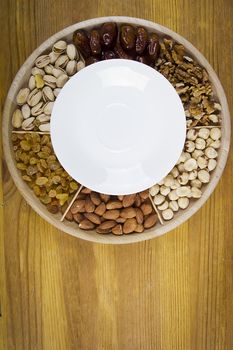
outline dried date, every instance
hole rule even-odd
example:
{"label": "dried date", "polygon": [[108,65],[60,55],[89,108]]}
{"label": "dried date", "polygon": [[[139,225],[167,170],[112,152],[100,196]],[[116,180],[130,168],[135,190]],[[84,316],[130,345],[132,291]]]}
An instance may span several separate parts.
{"label": "dried date", "polygon": [[73,36],[73,41],[76,46],[81,53],[84,57],[85,58],[87,58],[91,56],[91,51],[89,43],[89,40],[87,34],[84,30],[79,30],[75,32]]}
{"label": "dried date", "polygon": [[135,49],[136,35],[134,27],[130,25],[124,25],[121,27],[120,36],[120,42],[123,49],[129,51]]}
{"label": "dried date", "polygon": [[92,29],[90,33],[90,47],[93,55],[97,55],[101,54],[101,39],[99,31],[96,29]]}
{"label": "dried date", "polygon": [[118,33],[118,29],[116,23],[112,22],[108,22],[103,24],[100,30],[101,42],[103,48],[108,49],[112,48],[115,44],[117,37]]}
{"label": "dried date", "polygon": [[144,52],[148,43],[148,34],[144,27],[138,27],[136,30],[136,53],[140,55]]}

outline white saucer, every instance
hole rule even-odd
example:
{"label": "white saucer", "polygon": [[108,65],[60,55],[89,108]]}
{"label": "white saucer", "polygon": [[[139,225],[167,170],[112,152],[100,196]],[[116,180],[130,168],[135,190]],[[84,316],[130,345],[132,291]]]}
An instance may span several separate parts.
{"label": "white saucer", "polygon": [[144,64],[128,60],[114,59],[99,62],[85,68],[73,76],[62,89],[55,102],[51,118],[51,136],[54,150],[61,164],[70,175],[81,184],[95,191],[107,194],[126,194],[135,193],[147,189],[167,175],[176,163],[183,149],[186,133],[186,126],[185,115],[182,103],[174,88],[160,73]]}

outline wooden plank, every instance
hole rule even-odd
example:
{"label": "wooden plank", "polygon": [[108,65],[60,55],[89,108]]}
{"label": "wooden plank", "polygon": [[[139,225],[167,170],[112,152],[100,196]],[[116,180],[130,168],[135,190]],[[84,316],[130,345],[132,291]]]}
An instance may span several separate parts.
{"label": "wooden plank", "polygon": [[[172,232],[156,239],[131,245],[119,246],[92,244],[64,234],[41,219],[23,200],[14,186],[7,169],[3,166],[4,204],[4,217],[1,221],[0,252],[1,276],[0,293],[2,313],[0,320],[0,349],[112,349],[211,350],[215,349],[228,350],[233,349],[233,220],[232,216],[233,208],[233,155],[231,151],[224,174],[214,193],[202,209],[187,222]],[[233,50],[233,8],[231,0],[205,0],[201,1],[171,0],[144,0],[139,2],[131,0],[119,2],[102,0],[97,1],[27,0],[20,2],[13,0],[2,2],[0,14],[1,25],[0,76],[0,99],[1,107],[13,77],[30,53],[49,36],[68,25],[89,18],[108,15],[127,15],[149,19],[171,28],[191,41],[206,57],[216,70],[225,89],[230,107],[233,112],[232,54]]]}

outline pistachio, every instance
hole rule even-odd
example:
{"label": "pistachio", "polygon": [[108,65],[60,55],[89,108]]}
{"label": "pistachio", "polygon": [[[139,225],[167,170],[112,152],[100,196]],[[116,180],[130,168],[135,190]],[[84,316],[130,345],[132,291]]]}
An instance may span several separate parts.
{"label": "pistachio", "polygon": [[39,130],[45,132],[49,132],[50,130],[50,123],[47,123],[39,125]]}
{"label": "pistachio", "polygon": [[49,101],[53,102],[55,99],[54,93],[53,92],[51,88],[52,87],[46,86],[45,86],[42,91],[43,96],[43,100],[46,102]]}
{"label": "pistachio", "polygon": [[61,90],[61,88],[55,88],[53,91],[55,97],[57,97]]}
{"label": "pistachio", "polygon": [[32,106],[31,112],[32,116],[36,116],[41,114],[43,110],[43,102],[39,102],[38,104],[33,107]]}
{"label": "pistachio", "polygon": [[70,76],[75,74],[76,73],[77,65],[75,60],[70,60],[72,61],[69,61],[66,67],[66,73]]}
{"label": "pistachio", "polygon": [[53,106],[54,104],[54,102],[49,102],[45,104],[43,110],[44,114],[49,115],[51,115]]}
{"label": "pistachio", "polygon": [[65,68],[69,60],[68,56],[65,54],[60,56],[59,56],[55,63],[55,67],[57,68],[62,67],[60,68]]}
{"label": "pistachio", "polygon": [[24,104],[21,109],[22,114],[24,119],[26,119],[30,117],[31,111],[29,106],[27,105],[29,104]]}
{"label": "pistachio", "polygon": [[73,59],[78,58],[77,56],[77,52],[76,47],[72,44],[68,44],[66,50],[67,56],[68,56],[70,60],[75,60]]}
{"label": "pistachio", "polygon": [[30,130],[34,128],[34,127],[33,123],[35,119],[34,117],[30,117],[26,119],[25,119],[22,124],[22,129],[26,130]]}
{"label": "pistachio", "polygon": [[31,71],[31,72],[34,77],[36,74],[40,74],[40,75],[44,76],[45,74],[44,70],[37,67],[33,67]]}
{"label": "pistachio", "polygon": [[53,66],[54,65],[50,64],[45,67],[44,68],[45,71],[47,75],[51,75],[53,70]]}
{"label": "pistachio", "polygon": [[28,85],[30,90],[31,90],[35,89],[36,85],[35,80],[35,78],[32,74],[29,79]]}
{"label": "pistachio", "polygon": [[85,63],[81,60],[77,62],[77,71],[78,73],[81,69],[85,68]]}
{"label": "pistachio", "polygon": [[39,56],[36,60],[35,63],[36,67],[41,69],[42,68],[46,66],[50,63],[50,59],[49,55],[41,55],[43,56]]}
{"label": "pistachio", "polygon": [[27,99],[27,101],[28,105],[32,107],[38,104],[41,98],[42,98],[42,94],[41,90],[35,89],[33,90],[32,90]]}
{"label": "pistachio", "polygon": [[61,75],[65,73],[65,71],[63,69],[59,68],[53,68],[52,71],[53,76],[57,78]]}
{"label": "pistachio", "polygon": [[18,105],[22,105],[26,103],[28,97],[30,92],[29,88],[22,88],[24,89],[20,89],[17,95],[16,100],[16,101]]}
{"label": "pistachio", "polygon": [[20,128],[22,124],[23,118],[22,111],[21,113],[20,109],[16,109],[13,114],[12,119],[12,126],[15,128]]}
{"label": "pistachio", "polygon": [[56,60],[57,60],[60,54],[59,53],[55,53],[53,50],[49,55],[51,65],[52,64],[54,64]]}
{"label": "pistachio", "polygon": [[60,54],[64,52],[65,52],[65,51],[67,47],[67,43],[65,41],[61,40],[57,42],[53,45],[53,52]]}
{"label": "pistachio", "polygon": [[58,88],[62,88],[68,80],[69,79],[67,75],[65,74],[60,75],[57,79],[56,82]]}
{"label": "pistachio", "polygon": [[43,114],[41,114],[36,117],[36,121],[37,120],[41,123],[43,123],[49,121],[50,121],[50,115],[46,115],[42,113]]}

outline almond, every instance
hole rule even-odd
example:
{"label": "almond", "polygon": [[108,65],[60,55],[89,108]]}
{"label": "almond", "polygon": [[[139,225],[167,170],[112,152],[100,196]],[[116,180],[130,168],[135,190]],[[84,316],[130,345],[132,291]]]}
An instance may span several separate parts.
{"label": "almond", "polygon": [[72,211],[68,211],[65,217],[67,219],[65,220],[72,221],[73,221],[73,216],[71,212]]}
{"label": "almond", "polygon": [[90,197],[92,201],[94,204],[94,205],[99,206],[97,205],[101,204],[101,200],[99,194],[95,192],[91,192],[90,195]]}
{"label": "almond", "polygon": [[124,223],[126,220],[126,218],[118,217],[116,220],[117,223]]}
{"label": "almond", "polygon": [[84,217],[81,213],[77,213],[73,215],[73,219],[78,223],[80,223],[84,218]]}
{"label": "almond", "polygon": [[151,214],[151,213],[153,209],[151,204],[149,203],[144,203],[141,205],[141,209],[144,215],[148,215]]}
{"label": "almond", "polygon": [[142,224],[144,219],[144,216],[142,210],[139,208],[134,209],[136,210],[136,219],[138,224]]}
{"label": "almond", "polygon": [[100,229],[106,230],[111,229],[115,226],[116,226],[116,222],[113,220],[108,220],[103,222],[97,227]]}
{"label": "almond", "polygon": [[96,232],[100,234],[106,234],[111,233],[111,229],[102,229],[97,227]]}
{"label": "almond", "polygon": [[137,226],[137,222],[135,218],[129,218],[131,219],[127,219],[123,226],[123,233],[128,234],[134,232]]}
{"label": "almond", "polygon": [[140,207],[141,205],[141,196],[140,198],[139,194],[136,195],[135,203],[134,203],[136,207]]}
{"label": "almond", "polygon": [[157,220],[157,216],[156,214],[152,214],[148,216],[145,220],[144,224],[144,228],[150,228],[156,224]]}
{"label": "almond", "polygon": [[79,228],[86,230],[90,230],[94,229],[95,226],[94,223],[93,223],[87,219],[82,220],[79,224]]}
{"label": "almond", "polygon": [[94,212],[98,215],[101,216],[105,213],[106,209],[106,206],[104,202],[101,203],[101,204],[97,206]]}
{"label": "almond", "polygon": [[83,188],[81,191],[81,193],[88,194],[92,193],[90,192],[92,191],[88,188]]}
{"label": "almond", "polygon": [[130,195],[125,195],[122,202],[124,208],[125,206],[125,208],[128,207],[132,206],[136,198],[136,194],[132,194]]}
{"label": "almond", "polygon": [[75,201],[71,207],[70,211],[71,211],[72,214],[75,214],[79,212],[85,212],[85,200],[79,199]]}
{"label": "almond", "polygon": [[97,225],[101,224],[101,222],[100,217],[96,214],[92,212],[93,213],[85,213],[84,216],[90,221]]}
{"label": "almond", "polygon": [[125,208],[121,210],[120,216],[127,219],[132,218],[136,216],[136,212],[135,208],[129,207],[130,208]]}
{"label": "almond", "polygon": [[104,218],[110,220],[116,220],[120,215],[120,211],[116,209],[112,209],[114,210],[107,210],[103,215]]}
{"label": "almond", "polygon": [[110,195],[102,194],[100,194],[100,196],[101,200],[105,202],[106,203],[109,201],[110,197]]}
{"label": "almond", "polygon": [[142,224],[138,224],[136,228],[135,227],[135,232],[140,233],[142,233],[144,230],[144,228]]}
{"label": "almond", "polygon": [[143,191],[139,193],[140,197],[144,200],[148,198],[149,196],[149,192],[150,191],[146,190],[144,191]]}
{"label": "almond", "polygon": [[123,234],[122,225],[119,224],[112,229],[112,233],[116,235],[122,235]]}
{"label": "almond", "polygon": [[89,196],[87,196],[85,200],[85,211],[88,213],[94,212],[95,208],[95,206],[91,200]]}
{"label": "almond", "polygon": [[122,208],[122,202],[121,202],[117,200],[111,200],[113,201],[109,201],[106,206],[107,209],[117,209]]}

